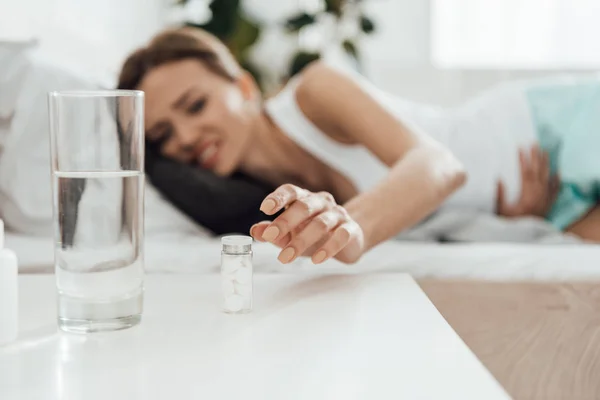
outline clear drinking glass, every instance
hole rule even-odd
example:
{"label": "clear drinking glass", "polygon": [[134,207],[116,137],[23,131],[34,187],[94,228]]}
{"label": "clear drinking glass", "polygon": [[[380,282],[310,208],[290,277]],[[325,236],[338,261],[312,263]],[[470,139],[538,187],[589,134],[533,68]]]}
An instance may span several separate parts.
{"label": "clear drinking glass", "polygon": [[143,305],[144,174],[143,170],[144,158],[143,91],[70,91],[49,93],[49,110],[54,221],[56,283],[58,292],[58,324],[62,330],[81,333],[124,329],[140,323]]}

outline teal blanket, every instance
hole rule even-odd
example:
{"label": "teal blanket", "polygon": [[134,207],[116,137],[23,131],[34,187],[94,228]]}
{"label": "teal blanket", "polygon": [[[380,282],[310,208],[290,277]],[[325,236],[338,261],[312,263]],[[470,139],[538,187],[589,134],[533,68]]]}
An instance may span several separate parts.
{"label": "teal blanket", "polygon": [[561,186],[557,200],[546,218],[556,227],[563,230],[589,212],[600,201],[600,80],[590,79],[560,83],[549,83],[535,84],[527,88],[526,93],[540,141],[540,145],[550,156],[552,172],[559,173],[561,179]]}

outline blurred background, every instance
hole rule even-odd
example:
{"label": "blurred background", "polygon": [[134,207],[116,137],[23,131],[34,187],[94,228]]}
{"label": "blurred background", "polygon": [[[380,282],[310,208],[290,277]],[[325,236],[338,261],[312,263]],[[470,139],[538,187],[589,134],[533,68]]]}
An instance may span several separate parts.
{"label": "blurred background", "polygon": [[411,99],[445,105],[452,105],[498,81],[565,71],[585,73],[600,68],[600,1],[596,0],[178,0],[0,0],[0,43],[32,45],[54,63],[79,70],[106,86],[113,86],[121,63],[128,53],[164,27],[184,24],[202,26],[225,40],[239,60],[256,76],[267,93],[274,91],[291,75],[312,59],[324,58],[358,69],[378,85],[394,93]]}

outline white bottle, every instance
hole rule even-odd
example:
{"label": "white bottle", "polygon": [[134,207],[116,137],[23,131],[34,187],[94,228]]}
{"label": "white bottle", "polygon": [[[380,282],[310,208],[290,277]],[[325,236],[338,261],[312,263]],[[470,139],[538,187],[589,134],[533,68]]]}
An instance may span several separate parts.
{"label": "white bottle", "polygon": [[252,309],[253,283],[252,252],[252,238],[248,236],[235,235],[231,236],[226,236],[222,238],[221,274],[222,282],[223,304],[223,311],[227,313],[249,313]]}
{"label": "white bottle", "polygon": [[16,255],[13,251],[4,248],[4,223],[0,219],[0,346],[4,345],[16,340],[18,332],[18,264]]}

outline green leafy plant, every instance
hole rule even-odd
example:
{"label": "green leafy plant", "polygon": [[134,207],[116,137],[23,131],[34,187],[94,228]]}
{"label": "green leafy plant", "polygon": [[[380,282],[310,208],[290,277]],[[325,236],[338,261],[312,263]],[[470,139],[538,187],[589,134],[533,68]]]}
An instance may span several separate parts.
{"label": "green leafy plant", "polygon": [[[285,26],[289,32],[298,32],[318,22],[319,13],[329,13],[333,15],[339,23],[344,16],[344,12],[347,6],[360,3],[363,0],[324,0],[324,10],[313,13],[308,13],[304,12],[290,18],[286,22]],[[321,54],[317,52],[312,53],[301,51],[292,58],[290,71],[292,75],[300,71],[307,65],[315,60],[320,58]],[[348,37],[343,40],[341,44],[343,49],[349,57],[353,59],[356,66],[360,68],[360,63],[359,54],[356,42],[356,38]],[[375,31],[375,24],[370,18],[361,13],[358,21],[361,33],[370,34]]]}
{"label": "green leafy plant", "polygon": [[[249,50],[259,40],[262,26],[245,15],[240,4],[240,0],[212,0],[209,5],[212,16],[210,20],[202,24],[186,23],[186,25],[202,28],[215,35],[227,45],[240,64],[251,73],[262,87],[261,73],[252,63],[249,58]],[[342,20],[347,7],[359,4],[362,0],[323,0],[323,6],[319,11],[311,12],[301,12],[297,15],[293,15],[280,23],[290,33],[298,34],[304,29],[319,23],[320,14],[327,13],[333,16],[339,24]],[[292,57],[286,77],[291,77],[299,72],[310,63],[322,57],[321,52],[313,52],[302,49],[298,49],[297,53]],[[346,37],[340,44],[342,48],[350,58],[354,60],[356,66],[360,69],[360,60],[356,37]],[[357,23],[360,32],[364,34],[371,34],[375,29],[375,23],[365,15],[360,12]],[[178,5],[184,5],[190,0],[179,0]]]}

